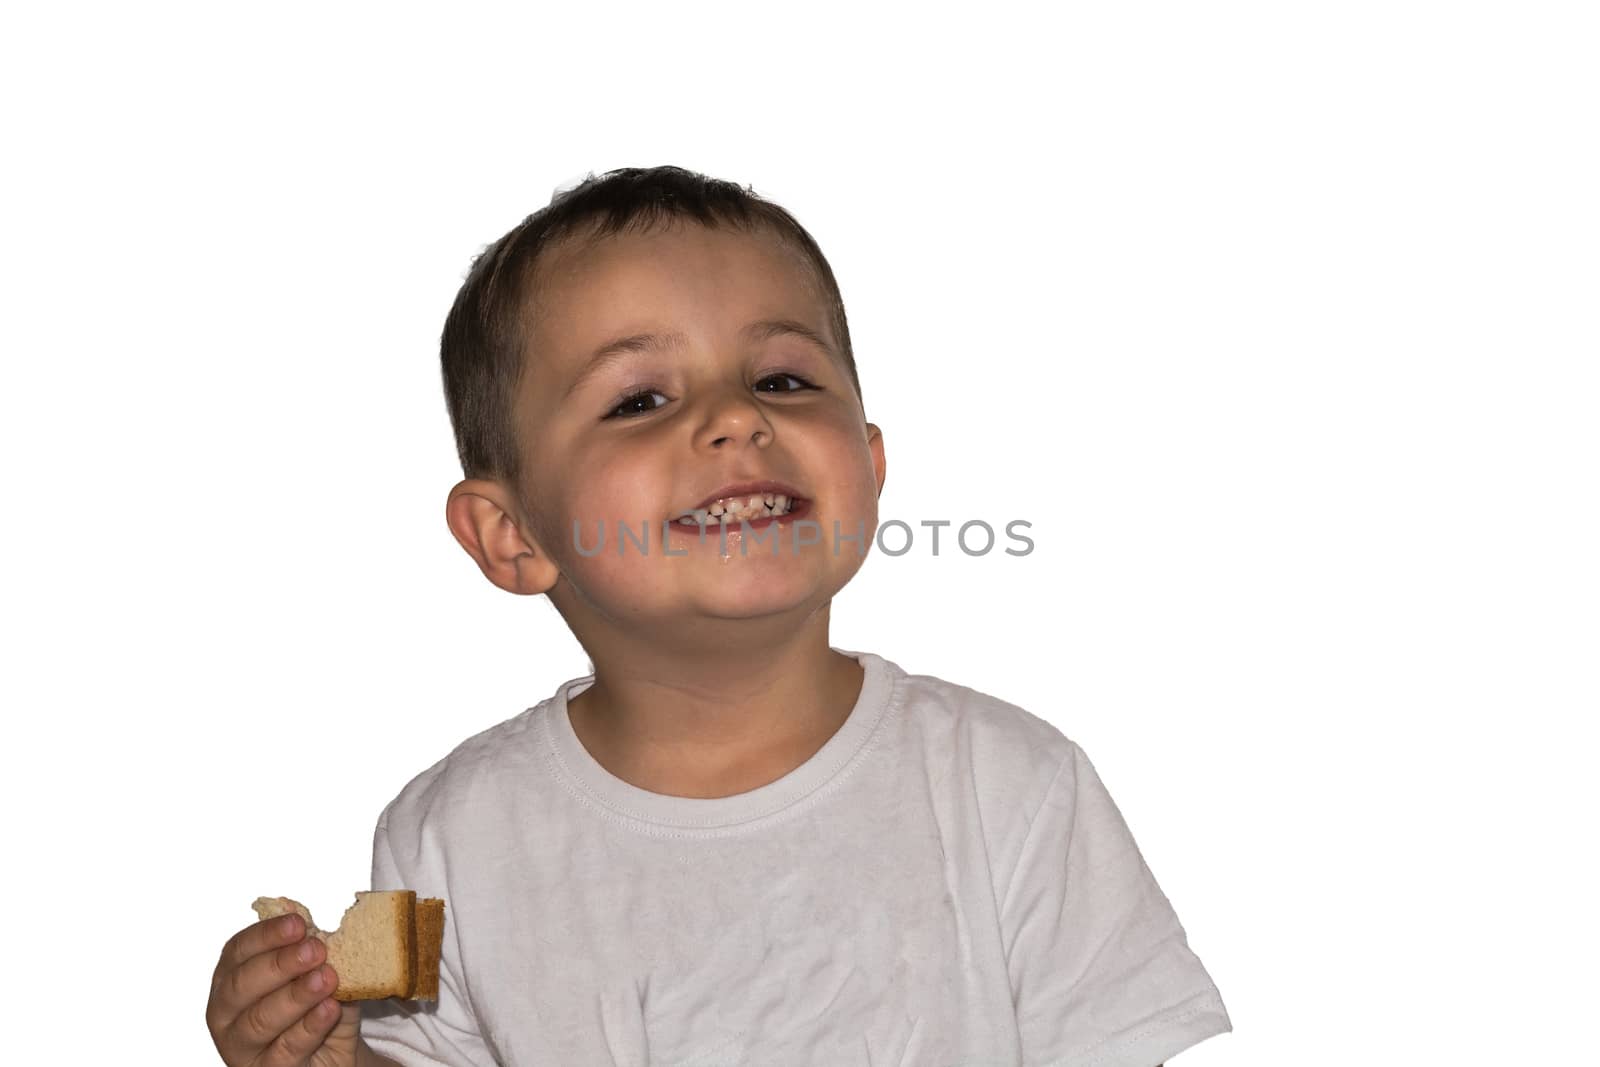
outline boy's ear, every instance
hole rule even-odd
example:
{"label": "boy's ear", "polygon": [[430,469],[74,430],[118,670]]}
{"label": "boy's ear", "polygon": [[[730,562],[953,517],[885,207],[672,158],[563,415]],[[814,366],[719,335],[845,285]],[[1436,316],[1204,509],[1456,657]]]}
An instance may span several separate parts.
{"label": "boy's ear", "polygon": [[868,444],[871,451],[876,476],[878,496],[881,496],[886,477],[886,462],[881,428],[874,424],[869,422],[865,424],[868,434]]}
{"label": "boy's ear", "polygon": [[483,479],[466,479],[453,487],[447,498],[446,521],[455,539],[474,560],[488,579],[503,590],[523,595],[535,595],[547,592],[561,575],[558,567],[532,534],[518,522],[519,513],[512,493],[502,483]]}

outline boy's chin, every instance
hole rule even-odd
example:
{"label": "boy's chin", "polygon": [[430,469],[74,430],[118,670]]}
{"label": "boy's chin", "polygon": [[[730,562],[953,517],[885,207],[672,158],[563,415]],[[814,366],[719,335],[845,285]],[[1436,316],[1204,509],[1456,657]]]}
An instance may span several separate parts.
{"label": "boy's chin", "polygon": [[687,606],[690,610],[671,616],[667,621],[690,626],[699,620],[709,623],[722,622],[752,622],[764,619],[790,619],[798,613],[805,612],[810,602],[806,597],[707,597]]}
{"label": "boy's chin", "polygon": [[790,626],[829,598],[825,590],[804,583],[792,582],[764,586],[727,581],[723,588],[697,590],[673,604],[666,605],[658,617],[663,625],[670,627],[705,625],[710,630],[718,629],[718,623],[756,623],[765,619]]}

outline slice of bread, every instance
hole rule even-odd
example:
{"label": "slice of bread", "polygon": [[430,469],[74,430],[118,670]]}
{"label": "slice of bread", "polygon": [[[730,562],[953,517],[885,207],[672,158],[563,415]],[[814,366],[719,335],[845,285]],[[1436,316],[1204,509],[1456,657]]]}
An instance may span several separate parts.
{"label": "slice of bread", "polygon": [[334,1000],[349,1001],[390,998],[437,1000],[444,919],[444,900],[436,898],[417,899],[414,890],[357,892],[355,903],[346,911],[338,928],[330,933],[318,929],[305,906],[288,897],[259,897],[252,906],[262,920],[294,912],[302,918],[308,935],[325,942],[327,961],[339,978]]}

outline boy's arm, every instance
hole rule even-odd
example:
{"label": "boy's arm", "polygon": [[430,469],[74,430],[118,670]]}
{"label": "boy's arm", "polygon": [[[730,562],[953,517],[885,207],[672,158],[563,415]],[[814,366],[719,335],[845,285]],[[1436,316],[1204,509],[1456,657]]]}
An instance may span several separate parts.
{"label": "boy's arm", "polygon": [[[421,1011],[374,1001],[363,1005],[361,1039],[368,1047],[369,1059],[358,1059],[356,1067],[401,1067],[408,1063],[426,1063],[440,1067],[483,1067],[500,1063],[494,1050],[490,1048],[466,995],[466,978],[452,926],[462,920],[461,899],[449,902],[454,918],[446,917],[446,931],[440,947],[437,1000],[427,1011]],[[374,891],[414,889],[419,899],[446,896],[442,872],[426,869],[429,861],[421,839],[420,821],[409,808],[402,812],[399,840],[391,841],[388,819],[395,806],[392,802],[380,817],[373,833],[372,885]],[[398,1062],[375,1052],[373,1041],[396,1050]]]}
{"label": "boy's arm", "polygon": [[1145,862],[1124,820],[1084,752],[1072,744],[1027,830],[1016,867],[1002,896],[1001,921],[1025,1061],[1063,1061],[1073,1049],[1096,1048],[1107,1062],[1154,1063],[1211,1036],[1231,1030],[1231,1023],[1210,976],[1188,946],[1186,933]]}

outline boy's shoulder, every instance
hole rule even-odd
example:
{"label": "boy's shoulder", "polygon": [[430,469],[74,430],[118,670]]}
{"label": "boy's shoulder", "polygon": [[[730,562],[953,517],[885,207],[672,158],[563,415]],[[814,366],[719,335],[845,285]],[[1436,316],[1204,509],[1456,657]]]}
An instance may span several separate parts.
{"label": "boy's shoulder", "polygon": [[945,732],[970,744],[982,747],[987,755],[1006,758],[1007,762],[1017,761],[1058,767],[1078,747],[1056,725],[1022,706],[990,692],[935,675],[907,673],[893,664],[889,665],[899,674],[898,684],[904,687],[908,717],[919,729]]}
{"label": "boy's shoulder", "polygon": [[381,827],[397,816],[415,822],[425,817],[433,821],[458,810],[469,814],[474,807],[489,802],[513,776],[525,782],[537,780],[541,756],[535,735],[539,720],[553,701],[553,696],[466,738],[431,765],[413,776],[384,808],[378,820]]}
{"label": "boy's shoulder", "polygon": [[1051,722],[1020,705],[991,692],[931,674],[909,673],[896,668],[905,713],[898,718],[909,738],[904,745],[938,755],[930,759],[955,760],[969,769],[979,790],[1000,793],[1023,808],[1036,807],[1047,788],[1080,750],[1077,744]]}

